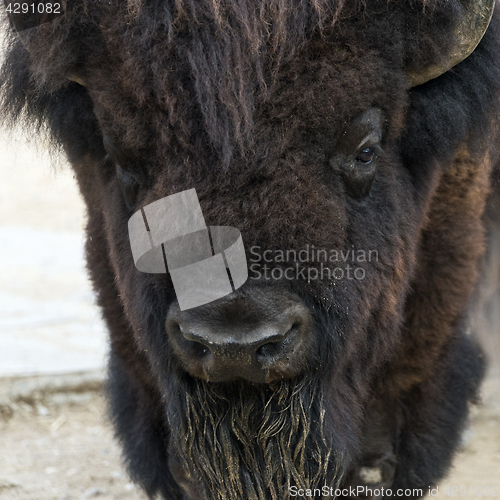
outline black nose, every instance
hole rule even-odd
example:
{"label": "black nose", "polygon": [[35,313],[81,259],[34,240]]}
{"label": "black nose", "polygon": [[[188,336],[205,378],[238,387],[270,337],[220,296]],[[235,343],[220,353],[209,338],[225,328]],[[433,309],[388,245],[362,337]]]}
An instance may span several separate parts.
{"label": "black nose", "polygon": [[166,325],[168,335],[177,356],[180,360],[184,369],[193,375],[211,382],[221,382],[241,378],[257,383],[268,383],[278,379],[289,378],[299,374],[306,366],[310,341],[311,317],[307,308],[297,297],[286,294],[277,295],[267,291],[255,291],[251,294],[234,295],[207,305],[181,312],[177,304],[173,304],[169,310]]}

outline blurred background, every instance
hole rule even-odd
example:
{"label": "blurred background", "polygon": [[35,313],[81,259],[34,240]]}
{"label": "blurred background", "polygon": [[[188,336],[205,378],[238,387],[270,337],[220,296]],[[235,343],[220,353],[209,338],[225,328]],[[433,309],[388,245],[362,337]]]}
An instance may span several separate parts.
{"label": "blurred background", "polygon": [[[18,131],[8,135],[3,131],[0,137],[0,499],[64,500],[96,498],[103,499],[144,499],[143,495],[126,476],[121,463],[120,452],[106,418],[103,384],[107,352],[106,330],[94,301],[94,295],[85,270],[84,253],[85,212],[72,172],[63,159],[50,157],[38,137],[32,142]],[[500,495],[500,382],[498,371],[500,347],[500,299],[498,295],[500,247],[496,239],[494,249],[484,261],[488,271],[478,294],[482,304],[472,316],[471,322],[479,331],[492,367],[483,389],[483,404],[474,409],[471,426],[464,436],[463,448],[450,475],[440,486],[439,496],[452,496],[453,487],[467,487],[464,496],[458,488],[458,496],[467,497],[489,496]]]}
{"label": "blurred background", "polygon": [[127,477],[122,467],[120,453],[107,420],[103,391],[104,373],[108,348],[107,335],[86,271],[84,257],[85,210],[73,175],[64,159],[49,156],[42,140],[30,141],[18,130],[10,134],[0,131],[0,455],[0,499],[46,500],[99,499],[139,499],[144,498]]}
{"label": "blurred background", "polygon": [[94,303],[94,296],[86,275],[83,250],[85,217],[83,204],[71,171],[64,161],[49,157],[39,142],[37,149],[18,132],[0,139],[0,260],[2,267],[0,278],[0,376],[38,374],[101,369],[105,363],[106,343],[105,329]]}

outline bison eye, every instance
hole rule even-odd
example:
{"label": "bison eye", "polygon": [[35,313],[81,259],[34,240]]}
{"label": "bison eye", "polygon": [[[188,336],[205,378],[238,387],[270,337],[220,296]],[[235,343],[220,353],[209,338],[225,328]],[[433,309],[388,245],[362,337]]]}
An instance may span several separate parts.
{"label": "bison eye", "polygon": [[120,165],[116,164],[116,173],[117,177],[124,199],[126,205],[128,210],[132,211],[136,202],[137,196],[139,189],[140,185],[136,178],[131,174],[120,167]]}
{"label": "bison eye", "polygon": [[356,158],[355,162],[343,168],[343,175],[347,191],[349,195],[356,199],[361,199],[368,196],[376,175],[376,154],[374,150],[373,153],[364,153]]}
{"label": "bison eye", "polygon": [[368,147],[364,149],[357,155],[356,161],[366,164],[371,163],[375,155],[375,148],[371,147]]}
{"label": "bison eye", "polygon": [[353,198],[359,200],[368,196],[376,176],[378,160],[382,153],[381,145],[383,137],[384,121],[384,114],[381,109],[372,107],[353,119],[340,134],[335,147],[335,152],[330,159],[330,165],[333,169],[343,180],[346,192]]}
{"label": "bison eye", "polygon": [[362,146],[357,153],[334,156],[330,161],[335,170],[340,173],[344,181],[346,192],[353,198],[359,200],[369,195],[371,188],[376,176],[378,159],[382,151],[381,147],[377,144],[369,146]]}

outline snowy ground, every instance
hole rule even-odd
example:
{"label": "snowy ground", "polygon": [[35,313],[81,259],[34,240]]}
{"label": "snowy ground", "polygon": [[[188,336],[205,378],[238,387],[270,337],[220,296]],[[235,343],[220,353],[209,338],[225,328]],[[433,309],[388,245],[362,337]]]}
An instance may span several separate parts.
{"label": "snowy ground", "polygon": [[0,376],[90,370],[104,366],[106,354],[106,332],[98,310],[94,304],[94,296],[86,274],[83,252],[84,240],[84,208],[71,172],[65,164],[55,166],[43,151],[36,151],[29,143],[18,136],[11,138],[0,136],[0,275]]}

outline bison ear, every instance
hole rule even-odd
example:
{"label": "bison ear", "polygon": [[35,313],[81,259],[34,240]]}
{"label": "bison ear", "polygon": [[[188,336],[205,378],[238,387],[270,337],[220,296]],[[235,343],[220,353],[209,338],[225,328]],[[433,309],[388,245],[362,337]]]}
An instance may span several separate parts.
{"label": "bison ear", "polygon": [[[28,4],[22,4],[28,6],[27,12],[23,13],[21,9],[19,12],[14,11],[15,5],[21,5],[12,3],[11,0],[4,0],[4,4],[8,14],[9,21],[16,32],[21,42],[30,53],[30,45],[35,43],[37,28],[41,25],[52,21],[58,17],[64,15],[64,10],[66,6],[66,1],[62,2],[51,4],[51,12],[46,12],[44,3],[39,1],[31,2]],[[77,74],[69,74],[67,78],[83,86],[86,86],[84,79]],[[56,5],[60,6],[58,8],[52,7]],[[40,5],[44,8],[40,9]]]}
{"label": "bison ear", "polygon": [[[417,68],[409,64],[406,72],[410,82],[410,86],[414,87],[425,83],[442,75],[467,58],[476,48],[483,37],[490,23],[493,13],[495,5],[495,0],[459,0],[462,5],[460,14],[452,25],[451,29],[447,38],[455,40],[449,51],[449,54],[445,60],[425,66]],[[439,47],[439,40],[434,44]],[[420,25],[419,30],[426,27]]]}

